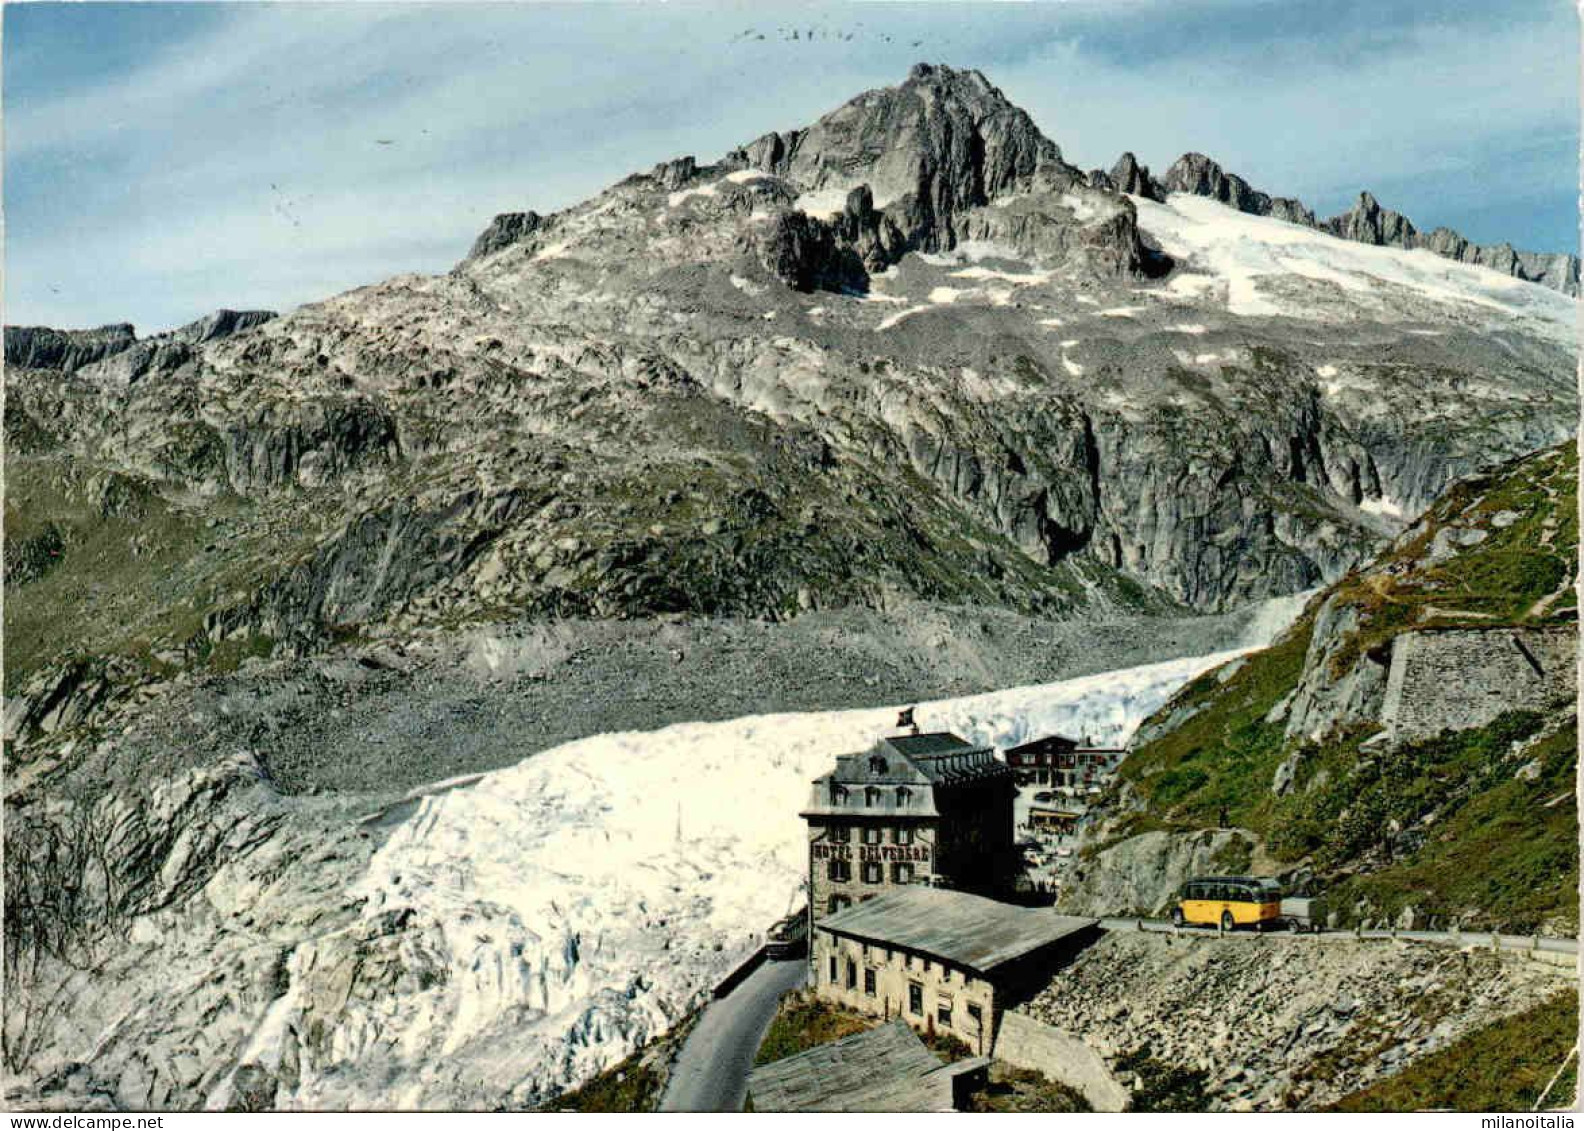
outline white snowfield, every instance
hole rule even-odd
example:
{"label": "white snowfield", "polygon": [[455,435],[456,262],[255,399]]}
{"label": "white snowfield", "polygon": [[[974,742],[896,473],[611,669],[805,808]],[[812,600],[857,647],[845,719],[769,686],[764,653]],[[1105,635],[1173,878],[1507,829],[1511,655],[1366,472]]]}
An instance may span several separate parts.
{"label": "white snowfield", "polygon": [[[545,751],[462,789],[427,797],[378,852],[358,889],[364,926],[406,916],[399,949],[406,972],[388,993],[348,1000],[333,1016],[332,1062],[304,1066],[296,1099],[301,1106],[433,1107],[535,1102],[611,1066],[678,1020],[762,941],[762,931],[803,901],[806,843],[799,811],[837,754],[857,751],[896,729],[896,707],[819,713],[780,714],[593,737]],[[921,726],[1001,748],[1054,732],[1118,743],[1187,680],[1242,653],[1230,651],[1059,682],[923,704],[916,713]],[[314,958],[311,947],[293,956],[292,985],[256,1038],[250,1058],[267,1062]],[[1262,644],[1293,619],[1303,595],[1270,604],[1250,630],[1248,644]]]}
{"label": "white snowfield", "polygon": [[[1570,345],[1576,338],[1577,302],[1564,294],[1483,267],[1455,262],[1425,249],[1405,250],[1357,243],[1277,219],[1246,214],[1208,198],[1174,192],[1164,204],[1135,196],[1139,226],[1159,241],[1163,250],[1199,274],[1178,275],[1169,286],[1180,293],[1214,295],[1235,315],[1282,315],[1307,319],[1336,317],[1364,305],[1378,318],[1388,300],[1400,304],[1404,315],[1457,312],[1478,320],[1494,315],[1520,322],[1539,335]],[[1294,301],[1259,281],[1290,282],[1295,276],[1335,285],[1334,302]]]}

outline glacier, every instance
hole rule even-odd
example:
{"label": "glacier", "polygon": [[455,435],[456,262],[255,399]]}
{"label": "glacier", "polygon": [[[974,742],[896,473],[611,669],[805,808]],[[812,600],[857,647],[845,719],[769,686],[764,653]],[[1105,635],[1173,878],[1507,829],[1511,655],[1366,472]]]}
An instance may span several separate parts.
{"label": "glacier", "polygon": [[[799,814],[814,779],[841,753],[856,751],[896,729],[898,705],[866,709],[765,715],[590,737],[544,751],[462,787],[443,782],[392,829],[352,894],[360,900],[364,938],[382,924],[400,922],[400,953],[417,966],[388,994],[341,1000],[319,1023],[333,1028],[324,1054],[299,1067],[296,1106],[430,1108],[535,1105],[615,1064],[686,1016],[722,977],[756,950],[769,926],[803,902],[806,840]],[[1292,621],[1307,594],[1270,602],[1232,650],[1056,682],[918,704],[918,724],[1002,748],[1055,732],[1119,745],[1184,682],[1266,643]],[[293,954],[287,991],[249,1056],[266,1064],[288,1013],[313,1022],[303,985],[322,958],[311,943]]]}

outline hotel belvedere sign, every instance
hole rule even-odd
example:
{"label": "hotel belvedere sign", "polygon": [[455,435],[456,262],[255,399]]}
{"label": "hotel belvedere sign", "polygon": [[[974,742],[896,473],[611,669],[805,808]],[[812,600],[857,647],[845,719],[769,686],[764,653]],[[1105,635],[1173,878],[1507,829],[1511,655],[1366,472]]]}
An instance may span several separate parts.
{"label": "hotel belvedere sign", "polygon": [[862,862],[876,861],[887,862],[914,862],[927,863],[929,859],[929,846],[921,844],[909,845],[854,845],[818,842],[811,845],[813,860],[851,860],[855,858],[854,851],[856,847],[856,859]]}

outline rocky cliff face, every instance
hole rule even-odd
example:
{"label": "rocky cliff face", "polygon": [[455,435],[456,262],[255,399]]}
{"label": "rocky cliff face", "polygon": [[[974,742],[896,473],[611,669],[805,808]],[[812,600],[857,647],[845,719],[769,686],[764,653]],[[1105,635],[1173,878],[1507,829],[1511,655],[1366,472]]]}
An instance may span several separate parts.
{"label": "rocky cliff face", "polygon": [[[1159,200],[1170,191],[1210,197],[1246,213],[1267,216],[1328,232],[1339,238],[1371,245],[1410,249],[1423,248],[1455,261],[1484,267],[1576,297],[1580,294],[1580,262],[1576,254],[1562,253],[1517,252],[1509,244],[1475,245],[1455,231],[1441,226],[1428,233],[1419,231],[1406,216],[1381,206],[1371,193],[1362,190],[1351,210],[1321,221],[1297,199],[1270,196],[1253,188],[1242,177],[1224,171],[1216,162],[1200,153],[1187,153],[1172,165],[1161,183],[1153,182],[1145,169],[1141,176],[1131,172],[1137,166],[1131,153],[1125,154],[1107,181],[1107,188]],[[1118,169],[1130,174],[1119,180]]]}

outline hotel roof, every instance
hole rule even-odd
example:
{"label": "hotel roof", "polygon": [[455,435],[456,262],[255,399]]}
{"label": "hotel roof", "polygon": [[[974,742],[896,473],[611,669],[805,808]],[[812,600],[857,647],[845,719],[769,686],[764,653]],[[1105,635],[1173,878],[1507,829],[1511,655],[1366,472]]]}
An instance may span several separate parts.
{"label": "hotel roof", "polygon": [[818,921],[817,927],[871,943],[912,950],[983,974],[1063,939],[1087,932],[1099,924],[1096,919],[1058,915],[1046,909],[1025,908],[974,895],[918,885],[901,888],[844,909]]}

